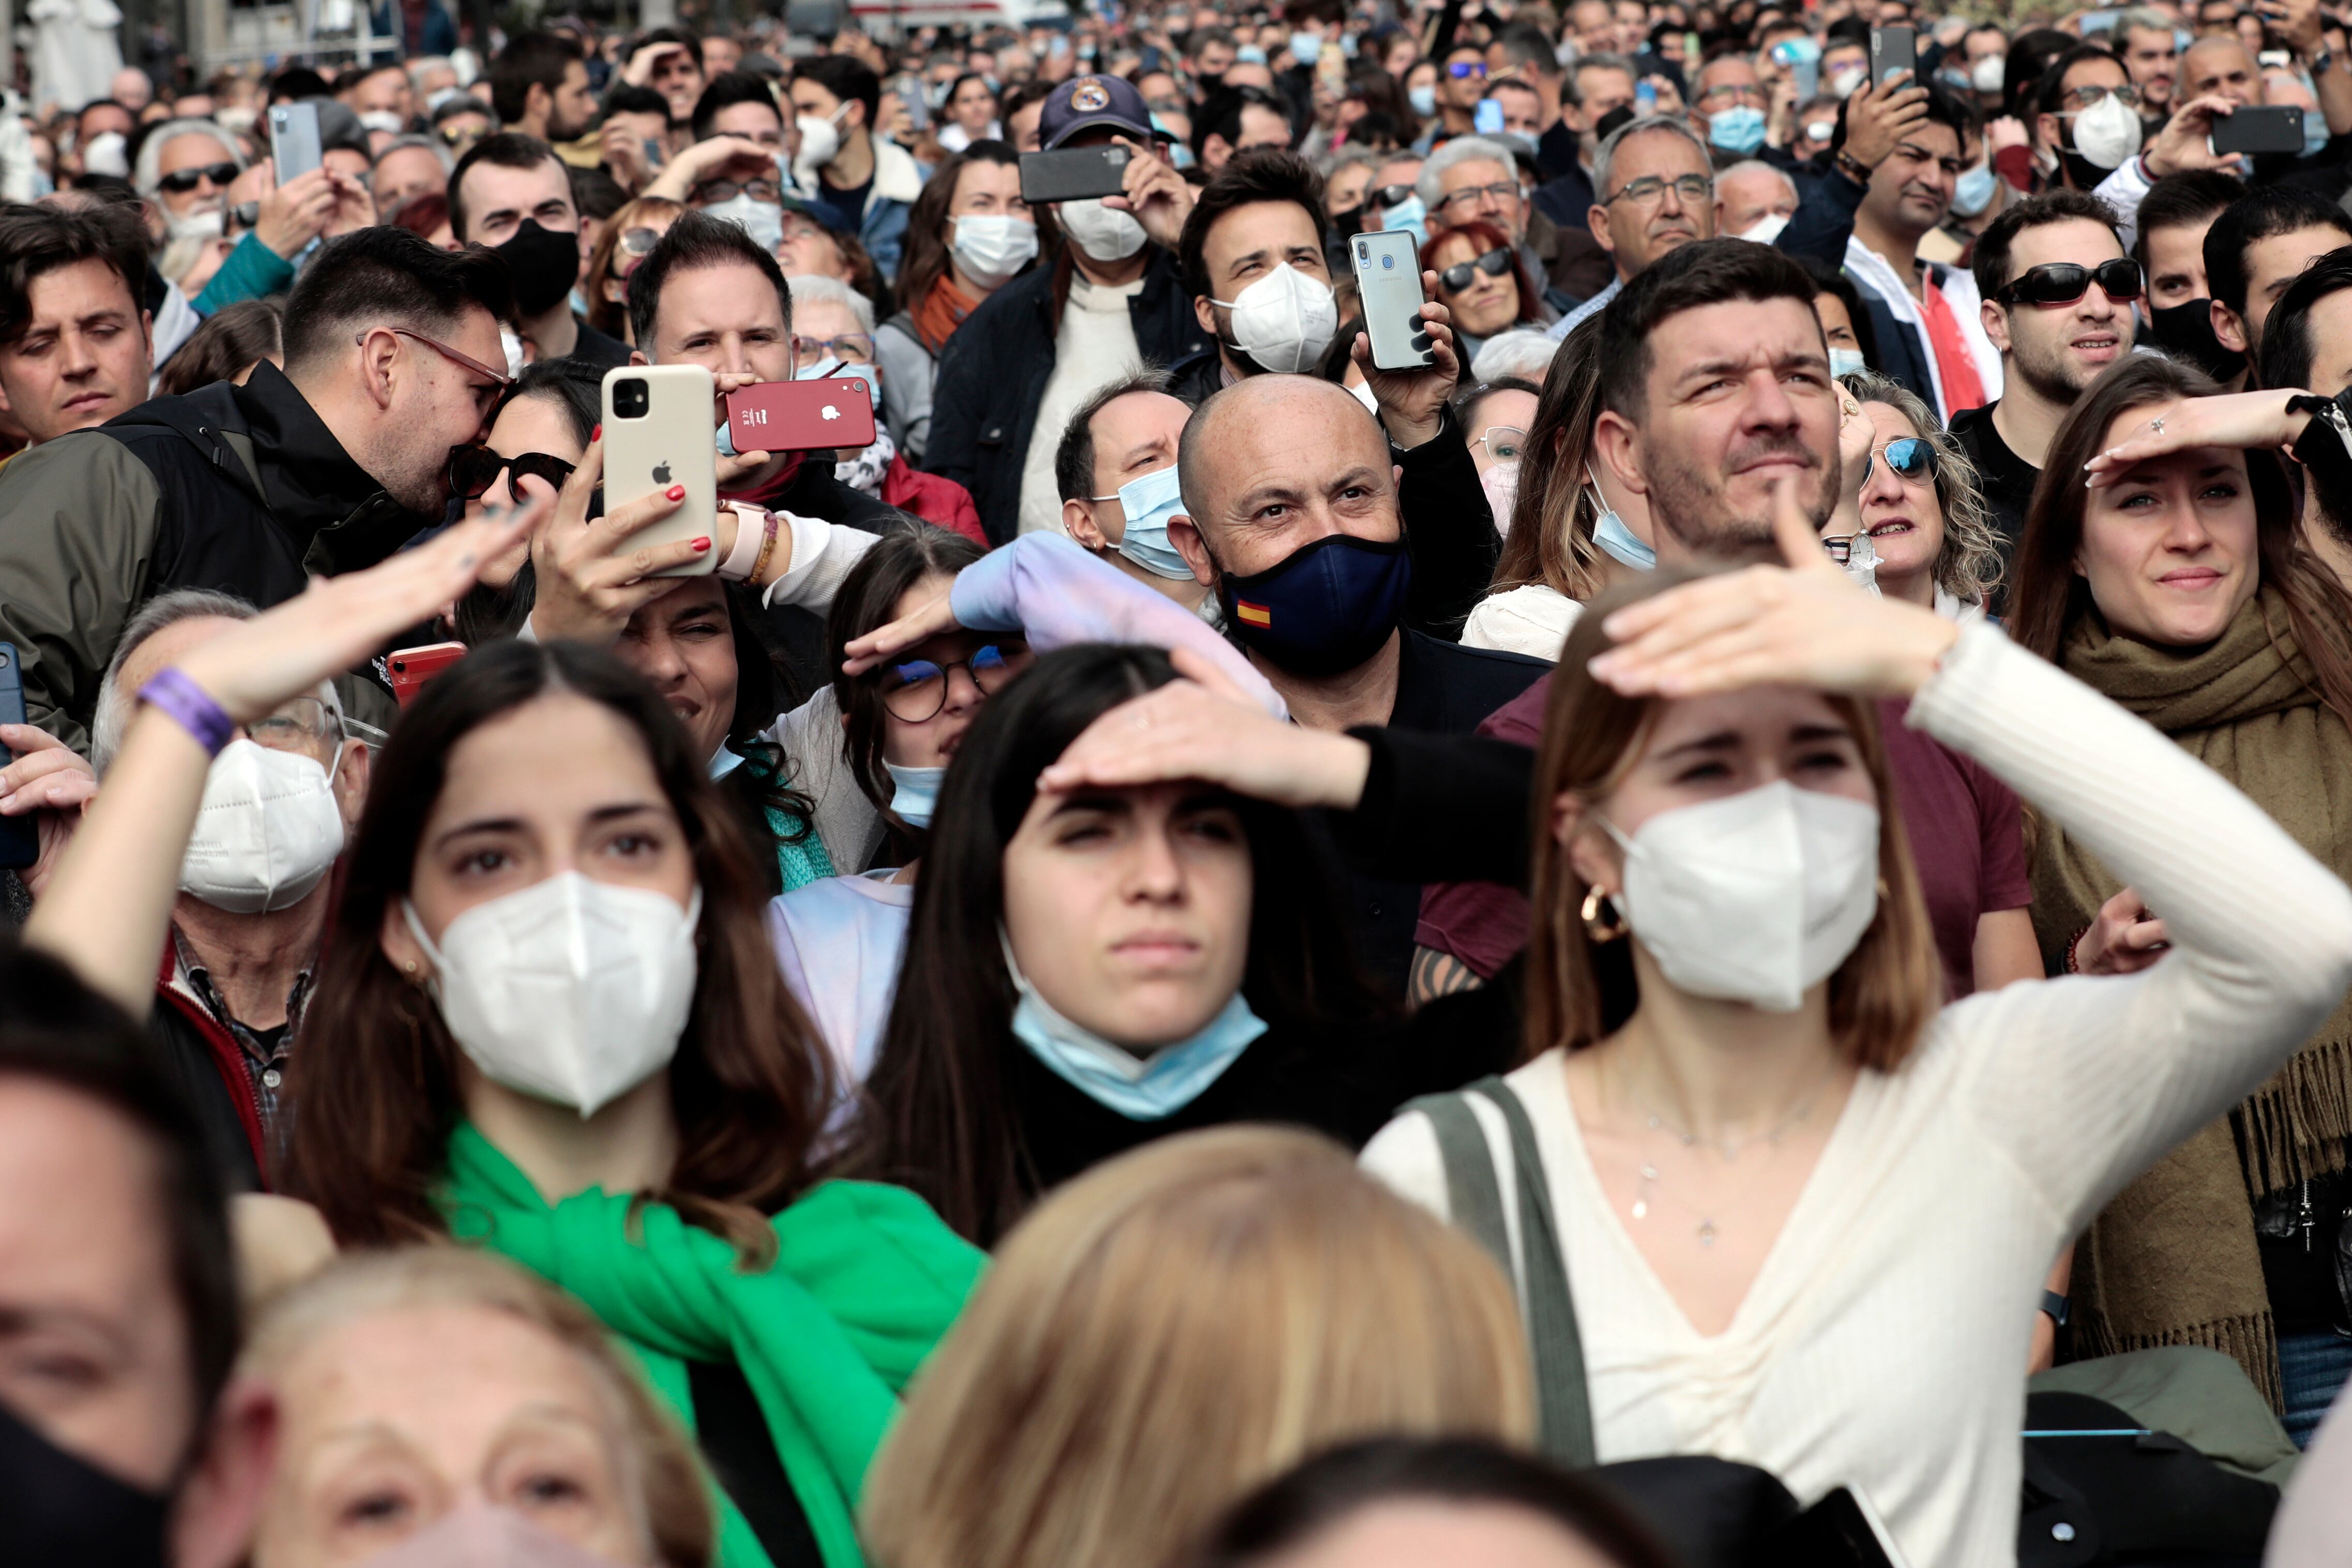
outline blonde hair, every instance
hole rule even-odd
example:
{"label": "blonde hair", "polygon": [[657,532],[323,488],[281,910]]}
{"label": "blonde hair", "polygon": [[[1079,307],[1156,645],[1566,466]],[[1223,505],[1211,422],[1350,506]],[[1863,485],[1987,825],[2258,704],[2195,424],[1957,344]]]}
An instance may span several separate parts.
{"label": "blonde hair", "polygon": [[543,1332],[583,1363],[604,1403],[621,1465],[620,1475],[642,1535],[663,1568],[708,1568],[714,1557],[715,1528],[698,1457],[690,1440],[623,1355],[599,1321],[579,1301],[499,1257],[452,1244],[432,1243],[385,1250],[351,1252],[278,1296],[266,1307],[236,1365],[236,1374],[274,1381],[309,1344],[349,1324],[381,1314],[429,1307],[473,1308],[510,1316]]}
{"label": "blonde hair", "polygon": [[1536,1427],[1531,1371],[1510,1285],[1471,1240],[1364,1176],[1339,1145],[1305,1131],[1234,1126],[1164,1139],[1097,1167],[1054,1194],[1009,1236],[962,1317],[921,1375],[867,1479],[863,1531],[876,1568],[1154,1568],[1181,1554],[1234,1499],[1314,1452],[1351,1438],[1383,1433],[1476,1435],[1526,1444]]}
{"label": "blonde hair", "polygon": [[[1552,831],[1555,803],[1565,794],[1591,807],[1612,793],[1643,753],[1659,700],[1625,698],[1588,673],[1589,661],[1614,645],[1602,627],[1614,611],[1721,570],[1664,567],[1596,596],[1571,629],[1552,679],[1531,795],[1533,923],[1526,978],[1524,1063],[1558,1045],[1571,1050],[1591,1046],[1623,1026],[1639,1000],[1625,937],[1596,943],[1580,912],[1590,888]],[[1823,698],[1845,720],[1878,796],[1881,893],[1873,921],[1829,982],[1829,1026],[1833,1040],[1858,1066],[1891,1071],[1907,1057],[1942,1001],[1942,972],[1881,738],[1874,703],[1827,692]]]}

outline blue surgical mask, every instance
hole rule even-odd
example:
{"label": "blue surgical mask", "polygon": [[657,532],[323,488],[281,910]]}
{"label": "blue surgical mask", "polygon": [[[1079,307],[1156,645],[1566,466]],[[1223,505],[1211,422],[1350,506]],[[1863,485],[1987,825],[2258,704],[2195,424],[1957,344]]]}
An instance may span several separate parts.
{"label": "blue surgical mask", "polygon": [[1402,541],[1385,544],[1335,532],[1305,545],[1268,570],[1247,576],[1226,576],[1218,584],[1226,625],[1239,643],[1291,674],[1312,678],[1357,668],[1380,651],[1395,632],[1412,584],[1412,561]]}
{"label": "blue surgical mask", "polygon": [[1596,505],[1601,508],[1593,535],[1596,545],[1620,563],[1639,571],[1653,571],[1656,565],[1656,553],[1651,546],[1643,542],[1626,527],[1617,511],[1607,504],[1605,496],[1593,478],[1588,465],[1588,474]]}
{"label": "blue surgical mask", "polygon": [[1066,1017],[1046,1002],[1021,971],[1007,942],[1003,945],[1006,967],[1020,997],[1010,1024],[1014,1036],[1050,1070],[1097,1103],[1132,1121],[1160,1121],[1181,1110],[1206,1091],[1267,1028],[1238,990],[1216,1016],[1194,1036],[1140,1057],[1107,1040]]}
{"label": "blue surgical mask", "polygon": [[[1175,581],[1193,581],[1193,573],[1184,559],[1168,542],[1168,521],[1183,510],[1175,465],[1123,484],[1115,494],[1125,517],[1123,535],[1116,548],[1120,554],[1153,575]],[[1097,502],[1111,498],[1088,498]]]}
{"label": "blue surgical mask", "polygon": [[885,762],[884,766],[896,784],[889,810],[911,826],[928,830],[933,818],[938,796],[946,770],[942,767],[904,767]]}
{"label": "blue surgical mask", "polygon": [[1741,104],[1712,114],[1709,119],[1708,138],[1712,145],[1740,156],[1752,154],[1763,145],[1766,132],[1766,118],[1763,109]]}
{"label": "blue surgical mask", "polygon": [[709,762],[707,769],[708,777],[714,781],[721,779],[733,772],[744,763],[744,757],[723,742]]}
{"label": "blue surgical mask", "polygon": [[878,413],[881,406],[878,369],[871,364],[843,361],[835,357],[830,356],[817,364],[796,372],[795,380],[816,380],[846,377],[863,378],[869,398]]}
{"label": "blue surgical mask", "polygon": [[1385,229],[1409,231],[1413,237],[1416,250],[1426,242],[1426,208],[1416,192],[1396,206],[1388,209],[1383,216],[1382,226]]}
{"label": "blue surgical mask", "polygon": [[1989,162],[1982,162],[1963,172],[1957,179],[1951,211],[1961,217],[1973,217],[1982,213],[1990,204],[1995,193],[1996,176]]}
{"label": "blue surgical mask", "polygon": [[1864,354],[1857,349],[1832,347],[1827,351],[1832,376],[1838,377],[1863,372],[1868,368]]}
{"label": "blue surgical mask", "polygon": [[1268,58],[1264,49],[1255,45],[1244,45],[1237,48],[1235,56],[1237,63],[1268,64]]}
{"label": "blue surgical mask", "polygon": [[1289,49],[1294,59],[1299,66],[1311,67],[1317,65],[1319,59],[1322,39],[1317,33],[1303,30],[1292,33],[1289,39]]}
{"label": "blue surgical mask", "polygon": [[1411,88],[1408,92],[1409,102],[1416,114],[1425,119],[1433,117],[1437,113],[1436,90],[1434,85],[1423,85]]}

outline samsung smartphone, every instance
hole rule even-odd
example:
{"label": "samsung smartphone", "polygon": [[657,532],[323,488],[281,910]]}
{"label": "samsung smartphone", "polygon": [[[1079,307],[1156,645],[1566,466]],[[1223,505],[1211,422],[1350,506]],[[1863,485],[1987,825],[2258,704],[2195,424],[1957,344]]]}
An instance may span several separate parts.
{"label": "samsung smartphone", "polygon": [[1433,349],[1419,310],[1425,302],[1414,237],[1409,230],[1387,230],[1356,236],[1351,242],[1363,315],[1374,367],[1382,370],[1417,369],[1433,364]]}
{"label": "samsung smartphone", "polygon": [[1020,168],[1023,200],[1029,205],[1093,198],[1122,194],[1126,169],[1133,154],[1125,147],[1116,143],[1020,154]]}
{"label": "samsung smartphone", "polygon": [[[33,815],[0,817],[0,869],[16,869],[32,866],[37,858],[39,848],[38,828]],[[27,722],[16,648],[13,644],[0,640],[0,724],[22,725]],[[0,744],[0,767],[11,764],[16,760],[14,752]]]}
{"label": "samsung smartphone", "polygon": [[819,379],[759,383],[728,395],[727,405],[730,435],[737,452],[764,451],[769,453],[864,448],[877,438],[871,386],[865,375],[844,375]]}
{"label": "samsung smartphone", "polygon": [[407,707],[426,682],[466,656],[468,650],[465,643],[449,641],[394,650],[386,658],[386,673],[399,706]]}
{"label": "samsung smartphone", "polygon": [[[683,484],[685,500],[672,515],[627,538],[623,547],[629,550],[685,541],[709,533],[718,506],[712,418],[716,387],[710,372],[698,364],[618,367],[606,372],[602,389],[604,501],[608,514],[644,496]],[[658,575],[685,576],[706,574],[716,569],[719,552],[715,548]]]}
{"label": "samsung smartphone", "polygon": [[2304,151],[2304,109],[2294,106],[2242,106],[2213,121],[2210,140],[2211,152],[2218,154],[2292,153],[2299,154]]}
{"label": "samsung smartphone", "polygon": [[1913,71],[1916,83],[1916,32],[1909,26],[1873,27],[1870,39],[1871,81],[1874,89],[1898,71]]}
{"label": "samsung smartphone", "polygon": [[276,181],[280,186],[322,164],[322,148],[317,104],[299,102],[271,106],[268,114]]}
{"label": "samsung smartphone", "polygon": [[1502,107],[1498,100],[1487,97],[1478,102],[1474,112],[1474,132],[1481,136],[1494,136],[1504,131],[1504,116]]}

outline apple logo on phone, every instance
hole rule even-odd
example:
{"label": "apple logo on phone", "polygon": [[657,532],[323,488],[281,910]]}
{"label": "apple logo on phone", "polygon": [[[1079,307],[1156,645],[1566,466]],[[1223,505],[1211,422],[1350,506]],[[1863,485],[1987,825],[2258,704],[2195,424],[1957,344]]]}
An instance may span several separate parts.
{"label": "apple logo on phone", "polygon": [[837,408],[832,405],[825,405],[821,407],[821,417],[827,421],[835,421],[841,417]]}
{"label": "apple logo on phone", "polygon": [[668,462],[665,461],[656,465],[652,471],[652,478],[656,484],[668,485],[671,481],[671,469]]}

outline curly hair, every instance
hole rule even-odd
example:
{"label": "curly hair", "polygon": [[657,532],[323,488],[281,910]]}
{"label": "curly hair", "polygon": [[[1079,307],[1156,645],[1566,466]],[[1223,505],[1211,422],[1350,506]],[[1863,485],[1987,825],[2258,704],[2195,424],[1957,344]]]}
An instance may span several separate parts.
{"label": "curly hair", "polygon": [[1943,542],[1934,568],[1934,584],[1965,605],[1982,605],[2000,578],[2003,560],[1976,468],[1959,443],[1950,436],[1932,406],[1906,387],[1874,371],[1860,371],[1841,377],[1839,382],[1863,403],[1880,403],[1895,409],[1937,452],[1934,483],[1943,524]]}

